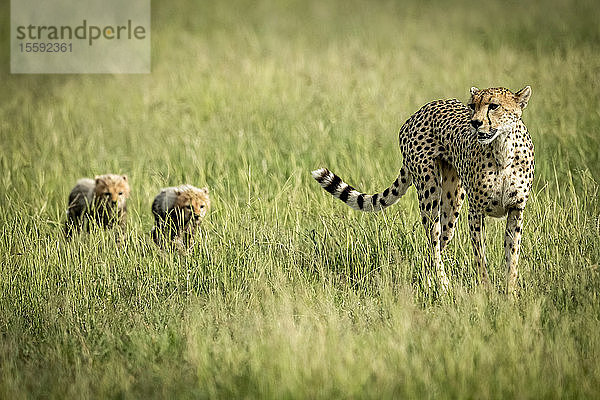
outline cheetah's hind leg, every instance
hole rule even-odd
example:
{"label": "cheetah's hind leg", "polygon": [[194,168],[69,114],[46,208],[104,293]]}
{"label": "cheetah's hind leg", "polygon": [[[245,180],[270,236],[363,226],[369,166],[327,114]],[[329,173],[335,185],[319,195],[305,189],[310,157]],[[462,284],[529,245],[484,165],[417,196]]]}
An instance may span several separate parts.
{"label": "cheetah's hind leg", "polygon": [[465,191],[462,186],[460,179],[456,170],[452,165],[440,159],[441,175],[442,175],[441,200],[441,230],[440,251],[443,251],[446,246],[452,239],[456,227],[456,223],[465,197]]}
{"label": "cheetah's hind leg", "polygon": [[417,191],[420,211],[424,228],[429,241],[431,263],[435,271],[438,283],[442,292],[447,292],[449,283],[441,258],[441,245],[440,241],[441,237],[440,214],[441,198],[442,189],[441,183],[441,168],[436,162],[422,167],[422,174],[413,177]]}

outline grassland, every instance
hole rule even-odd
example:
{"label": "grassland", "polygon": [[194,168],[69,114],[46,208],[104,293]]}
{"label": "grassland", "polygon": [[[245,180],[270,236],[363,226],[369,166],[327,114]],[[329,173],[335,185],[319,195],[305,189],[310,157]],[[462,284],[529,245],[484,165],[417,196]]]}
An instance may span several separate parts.
{"label": "grassland", "polygon": [[[9,75],[7,50],[2,53],[0,120],[0,398],[456,398],[596,398],[600,396],[600,181],[600,11],[596,2],[427,2],[299,1],[267,2],[178,0],[152,3],[152,75]],[[529,83],[534,91],[524,117],[536,147],[536,174],[532,196],[526,210],[518,299],[511,301],[501,293],[505,283],[502,250],[503,221],[488,220],[488,258],[493,290],[477,287],[465,219],[460,219],[457,235],[443,257],[453,284],[450,295],[440,296],[422,284],[426,260],[414,189],[384,214],[358,214],[331,198],[310,179],[309,170],[326,165],[365,192],[379,191],[393,180],[401,164],[396,134],[403,121],[421,105],[433,99],[456,97],[466,101],[469,87],[507,86],[515,91]],[[128,173],[132,184],[128,233],[122,246],[116,246],[111,232],[96,231],[67,243],[61,235],[67,194],[77,178],[107,172]],[[213,209],[192,255],[160,252],[149,240],[151,199],[161,187],[185,182],[211,187]],[[8,12],[3,13],[0,43],[8,48]]]}

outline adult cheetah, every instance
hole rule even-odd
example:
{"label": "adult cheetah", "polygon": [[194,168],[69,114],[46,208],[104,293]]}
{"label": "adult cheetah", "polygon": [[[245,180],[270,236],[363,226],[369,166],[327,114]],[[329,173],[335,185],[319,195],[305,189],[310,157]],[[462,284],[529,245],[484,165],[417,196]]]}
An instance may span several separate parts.
{"label": "adult cheetah", "polygon": [[507,268],[507,293],[516,294],[518,272],[517,268],[522,231],[523,211],[529,195],[534,173],[534,149],[529,133],[521,118],[531,94],[531,88],[527,86],[515,93],[503,88],[480,89],[473,87],[470,91],[471,96],[468,106],[455,99],[441,100],[428,103],[409,118],[399,130],[399,144],[403,159],[403,165],[395,182],[381,193],[371,195],[363,194],[344,182],[335,174],[324,168],[312,172],[313,176],[325,190],[354,209],[364,211],[379,211],[397,202],[413,184],[417,191],[422,222],[428,237],[433,267],[442,290],[446,291],[449,284],[441,258],[441,252],[452,238],[461,207],[466,193],[468,197],[469,229],[479,276],[482,282],[487,284],[489,280],[486,267],[484,217],[507,217],[504,245]]}

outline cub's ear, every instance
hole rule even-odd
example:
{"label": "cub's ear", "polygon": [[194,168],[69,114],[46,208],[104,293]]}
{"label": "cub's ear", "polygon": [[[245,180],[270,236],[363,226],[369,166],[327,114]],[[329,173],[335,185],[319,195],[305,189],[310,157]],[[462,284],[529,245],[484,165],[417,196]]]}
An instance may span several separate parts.
{"label": "cub's ear", "polygon": [[182,191],[178,189],[177,188],[174,192],[175,196],[180,196],[182,193]]}
{"label": "cub's ear", "polygon": [[515,93],[515,99],[521,108],[522,109],[524,109],[527,105],[531,95],[531,86],[527,86]]}
{"label": "cub's ear", "polygon": [[122,179],[127,182],[128,180],[128,179],[127,175],[122,175]]}
{"label": "cub's ear", "polygon": [[204,188],[199,189],[206,194],[209,194],[209,190],[208,187],[204,187]]}
{"label": "cub's ear", "polygon": [[95,176],[95,184],[97,185],[101,183],[104,183],[102,176]]}
{"label": "cub's ear", "polygon": [[470,92],[471,96],[472,96],[478,93],[479,91],[479,89],[478,88],[473,86],[473,87],[470,88]]}

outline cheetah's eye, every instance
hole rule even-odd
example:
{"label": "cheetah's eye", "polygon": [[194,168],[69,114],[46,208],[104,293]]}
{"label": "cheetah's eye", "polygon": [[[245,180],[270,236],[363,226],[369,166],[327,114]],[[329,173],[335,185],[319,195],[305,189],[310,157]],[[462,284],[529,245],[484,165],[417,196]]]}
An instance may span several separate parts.
{"label": "cheetah's eye", "polygon": [[200,207],[201,209],[205,207],[204,205],[200,205]]}
{"label": "cheetah's eye", "polygon": [[124,194],[123,193],[122,191],[117,194],[120,195],[120,196]]}
{"label": "cheetah's eye", "polygon": [[111,195],[110,192],[104,192],[103,195],[107,197],[109,197]]}
{"label": "cheetah's eye", "polygon": [[498,108],[499,106],[498,104],[494,104],[492,103],[488,105],[489,110],[493,110],[492,111]]}
{"label": "cheetah's eye", "polygon": [[474,112],[475,108],[475,104],[473,103],[471,103],[467,105],[472,109],[470,110],[473,110]]}

